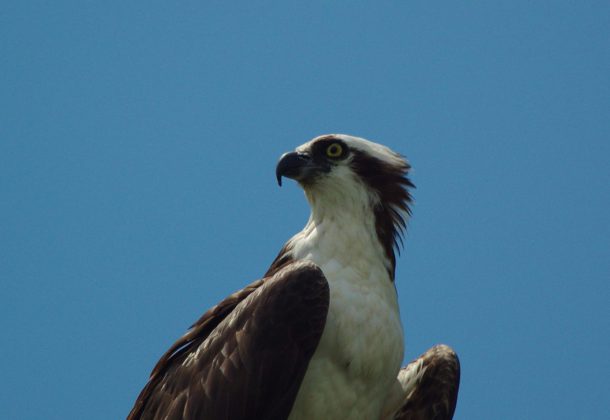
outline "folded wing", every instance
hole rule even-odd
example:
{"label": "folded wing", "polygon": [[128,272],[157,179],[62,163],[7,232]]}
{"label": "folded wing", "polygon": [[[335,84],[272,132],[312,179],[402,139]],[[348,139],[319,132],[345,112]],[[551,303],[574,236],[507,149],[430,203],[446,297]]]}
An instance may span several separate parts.
{"label": "folded wing", "polygon": [[460,378],[460,367],[459,360],[455,352],[449,347],[445,345],[436,345],[410,363],[399,372],[398,379],[403,390],[404,399],[401,407],[394,416],[394,420],[452,420],[456,405]]}
{"label": "folded wing", "polygon": [[176,342],[160,360],[152,373],[148,383],[139,396],[127,420],[152,419],[221,420],[287,419],[310,360],[319,342],[325,324],[329,302],[328,284],[320,269],[311,262],[290,263],[270,277],[257,281],[226,299],[203,315],[183,337]]}

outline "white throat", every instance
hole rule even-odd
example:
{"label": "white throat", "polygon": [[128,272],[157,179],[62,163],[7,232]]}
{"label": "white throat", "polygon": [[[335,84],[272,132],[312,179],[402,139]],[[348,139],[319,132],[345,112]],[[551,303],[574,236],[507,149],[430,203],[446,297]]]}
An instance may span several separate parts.
{"label": "white throat", "polygon": [[348,170],[342,176],[346,182],[337,182],[337,177],[331,182],[321,182],[312,187],[305,188],[305,193],[312,209],[310,217],[304,229],[290,240],[294,258],[311,260],[322,268],[329,264],[331,269],[336,263],[344,267],[349,266],[358,270],[359,274],[363,275],[373,267],[383,266],[387,270],[392,270],[391,264],[378,238],[375,223],[374,207],[378,199],[367,190]]}

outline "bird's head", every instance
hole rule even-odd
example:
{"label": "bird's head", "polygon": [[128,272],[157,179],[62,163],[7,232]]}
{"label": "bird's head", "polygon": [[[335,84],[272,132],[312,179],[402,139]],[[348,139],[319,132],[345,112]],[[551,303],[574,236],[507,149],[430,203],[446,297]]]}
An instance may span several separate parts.
{"label": "bird's head", "polygon": [[302,186],[312,207],[312,217],[339,217],[343,214],[359,213],[362,217],[369,218],[373,215],[377,234],[389,257],[394,261],[394,251],[400,239],[410,212],[411,196],[409,190],[414,186],[407,176],[410,166],[404,158],[387,147],[364,139],[342,134],[331,134],[318,137],[281,156],[276,168],[276,177],[281,187],[282,177],[294,179]]}

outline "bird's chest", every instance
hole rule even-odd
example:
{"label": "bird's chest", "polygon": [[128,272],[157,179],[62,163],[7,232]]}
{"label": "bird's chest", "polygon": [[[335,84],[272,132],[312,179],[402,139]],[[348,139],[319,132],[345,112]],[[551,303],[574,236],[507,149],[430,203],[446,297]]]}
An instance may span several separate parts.
{"label": "bird's chest", "polygon": [[325,329],[320,346],[326,346],[329,354],[337,365],[345,367],[345,374],[353,380],[367,381],[382,377],[394,362],[399,363],[402,358],[403,337],[396,300],[394,287],[381,268],[377,274],[372,270],[367,279],[358,278],[350,267],[335,272],[328,272],[327,277],[330,287],[330,306]]}
{"label": "bird's chest", "polygon": [[290,419],[372,419],[378,416],[389,390],[397,375],[403,355],[403,335],[397,306],[394,286],[389,279],[385,267],[372,265],[366,270],[360,270],[356,265],[342,266],[334,260],[320,265],[329,283],[330,289],[330,305],[325,329],[318,347],[309,365]]}
{"label": "bird's chest", "polygon": [[388,273],[388,264],[385,254],[378,241],[372,219],[363,217],[356,220],[336,217],[334,221],[308,225],[291,243],[294,258],[312,261],[321,268],[329,284],[330,292],[330,304],[325,327],[319,344],[310,362],[291,412],[289,420],[332,419],[369,420],[378,418],[388,394],[397,376],[403,356],[403,335],[398,310],[396,291]]}

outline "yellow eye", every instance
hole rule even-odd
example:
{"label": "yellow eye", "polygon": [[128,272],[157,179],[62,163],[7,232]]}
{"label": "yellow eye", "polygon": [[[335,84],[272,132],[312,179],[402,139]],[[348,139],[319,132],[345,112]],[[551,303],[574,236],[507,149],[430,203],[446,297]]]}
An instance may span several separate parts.
{"label": "yellow eye", "polygon": [[343,150],[342,146],[338,143],[333,143],[326,149],[326,153],[328,157],[333,158],[337,158],[341,156],[343,152]]}

